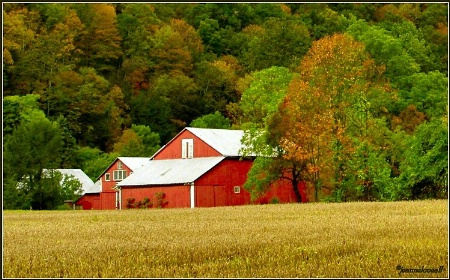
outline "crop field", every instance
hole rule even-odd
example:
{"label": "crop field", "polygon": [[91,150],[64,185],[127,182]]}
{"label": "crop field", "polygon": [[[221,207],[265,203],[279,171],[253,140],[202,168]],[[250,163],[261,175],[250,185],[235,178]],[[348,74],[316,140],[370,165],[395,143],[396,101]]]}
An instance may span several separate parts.
{"label": "crop field", "polygon": [[448,200],[429,200],[427,201],[288,204],[255,205],[231,207],[184,209],[142,209],[106,211],[3,211],[3,278],[63,278],[154,278],[177,277],[189,278],[226,277],[240,278],[273,277],[281,278],[308,277],[375,277],[448,278]]}

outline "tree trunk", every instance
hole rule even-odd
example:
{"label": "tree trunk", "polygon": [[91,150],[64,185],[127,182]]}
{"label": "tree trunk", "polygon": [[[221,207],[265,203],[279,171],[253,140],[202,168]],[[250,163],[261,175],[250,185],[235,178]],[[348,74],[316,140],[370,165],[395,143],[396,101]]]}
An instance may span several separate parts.
{"label": "tree trunk", "polygon": [[295,166],[292,170],[292,186],[296,197],[297,203],[301,203],[302,202],[302,198],[300,192],[298,188],[298,182],[295,170]]}

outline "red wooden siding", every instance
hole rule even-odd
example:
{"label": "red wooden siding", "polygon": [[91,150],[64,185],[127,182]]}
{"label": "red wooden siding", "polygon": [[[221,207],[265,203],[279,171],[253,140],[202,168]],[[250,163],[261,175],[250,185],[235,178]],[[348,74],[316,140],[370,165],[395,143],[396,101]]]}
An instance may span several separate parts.
{"label": "red wooden siding", "polygon": [[[264,204],[273,202],[273,199],[277,199],[281,203],[296,203],[296,197],[291,182],[286,180],[279,180],[273,184],[268,192],[267,192],[261,197],[256,200],[255,203],[260,204]],[[302,198],[302,202],[306,202],[308,201],[306,193],[306,186],[305,182],[298,183],[298,188],[300,192]]]}
{"label": "red wooden siding", "polygon": [[[116,192],[113,189],[118,181],[114,181],[114,172],[115,170],[119,170],[118,167],[118,162],[121,160],[117,159],[116,160],[102,175],[101,177],[102,191],[103,192]],[[122,169],[120,170],[126,170],[126,177],[130,176],[131,172],[131,170],[129,167],[122,163]],[[105,179],[106,173],[110,173],[110,181],[106,181]]]}
{"label": "red wooden siding", "polygon": [[221,156],[221,154],[212,148],[208,145],[202,140],[187,130],[184,131],[167,144],[167,146],[156,154],[154,158],[155,160],[164,159],[182,159],[182,139],[193,139],[194,158],[201,157],[210,157]]}
{"label": "red wooden siding", "polygon": [[[247,176],[252,164],[251,160],[226,159],[201,177],[195,182],[196,190],[196,207],[208,207],[219,206],[242,205],[251,203],[250,193],[242,187],[246,180]],[[270,203],[273,199],[277,199],[281,203],[296,203],[296,197],[290,181],[284,180],[280,180],[273,184],[270,190],[261,197],[256,200],[255,203]],[[302,198],[302,202],[307,202],[306,189],[304,182],[298,184]],[[240,193],[234,193],[234,186],[240,186]]]}
{"label": "red wooden siding", "polygon": [[[241,187],[246,181],[248,171],[250,170],[252,164],[251,160],[225,159],[208,172],[195,181],[196,195],[195,207],[202,207],[224,206],[235,205],[242,205],[250,203],[250,194]],[[240,186],[240,193],[234,193],[234,186]]]}
{"label": "red wooden siding", "polygon": [[81,198],[76,201],[75,205],[78,206],[82,206],[80,207],[84,210],[99,210],[101,209],[100,200],[100,194],[98,193],[86,193],[88,194],[84,194]]}
{"label": "red wooden siding", "polygon": [[154,186],[132,187],[122,187],[122,209],[126,209],[127,201],[128,198],[134,198],[135,202],[142,201],[146,198],[150,199],[153,203],[156,198],[156,193],[160,192],[164,192],[165,196],[164,198],[167,202],[164,208],[183,208],[190,207],[190,185],[173,185],[171,186]]}
{"label": "red wooden siding", "polygon": [[[119,159],[115,159],[117,160],[103,173],[101,177],[102,191],[100,197],[101,203],[98,207],[93,209],[99,209],[108,210],[117,209],[116,200],[116,192],[113,188],[115,187],[117,182],[120,182],[114,180],[114,170],[125,170],[127,177],[131,175],[132,170],[122,162],[122,169],[118,168]],[[109,181],[106,181],[106,174],[109,173],[110,179]]]}
{"label": "red wooden siding", "polygon": [[116,206],[116,192],[114,191],[112,192],[103,192],[100,194],[101,208],[103,210],[110,210],[117,209]]}

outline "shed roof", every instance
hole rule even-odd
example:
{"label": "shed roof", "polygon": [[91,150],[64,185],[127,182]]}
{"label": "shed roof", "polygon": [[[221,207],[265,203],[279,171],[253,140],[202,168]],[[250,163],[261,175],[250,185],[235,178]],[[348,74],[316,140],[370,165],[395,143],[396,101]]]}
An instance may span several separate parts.
{"label": "shed roof", "polygon": [[152,160],[143,167],[117,184],[119,186],[124,187],[128,186],[151,185],[162,185],[181,184],[194,182],[197,179],[215,166],[225,158],[223,157],[204,157],[206,158],[176,159]]}
{"label": "shed roof", "polygon": [[[64,175],[68,176],[72,175],[73,176],[81,183],[83,191],[83,194],[92,192],[94,186],[94,182],[80,169],[52,169],[60,172],[64,177]],[[48,172],[49,169],[44,169],[44,172]]]}
{"label": "shed roof", "polygon": [[97,177],[97,181],[117,160],[119,160],[124,164],[131,169],[132,172],[134,172],[141,168],[143,166],[148,163],[148,161],[152,158],[146,157],[118,157]]}
{"label": "shed roof", "polygon": [[97,180],[92,186],[85,191],[85,193],[100,193],[102,188],[101,181],[102,180]]}
{"label": "shed roof", "polygon": [[127,166],[134,172],[138,170],[138,169],[142,167],[149,162],[150,158],[148,157],[118,157],[119,160]]}

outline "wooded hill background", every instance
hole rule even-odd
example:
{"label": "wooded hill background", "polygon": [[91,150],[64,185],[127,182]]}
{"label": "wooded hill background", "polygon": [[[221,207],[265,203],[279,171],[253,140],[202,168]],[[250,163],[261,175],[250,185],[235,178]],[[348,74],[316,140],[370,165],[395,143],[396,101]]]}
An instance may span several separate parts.
{"label": "wooded hill background", "polygon": [[[257,3],[203,4],[178,3],[168,4],[123,3],[107,4],[68,3],[3,3],[3,96],[4,208],[29,208],[39,197],[41,208],[55,208],[65,196],[57,185],[53,190],[40,183],[43,168],[82,168],[94,181],[116,156],[150,156],[185,126],[248,129],[247,141],[281,149],[280,162],[257,162],[249,177],[248,190],[263,190],[266,183],[278,175],[281,167],[294,166],[299,178],[309,182],[314,193],[312,200],[327,199],[335,201],[362,200],[389,200],[434,197],[447,197],[448,155],[448,3],[422,3],[380,4],[376,3],[302,4]],[[16,188],[16,182],[26,177],[31,178],[27,188]],[[269,170],[261,180],[261,170]],[[326,188],[328,197],[320,196]],[[264,131],[262,136],[254,131]]]}

